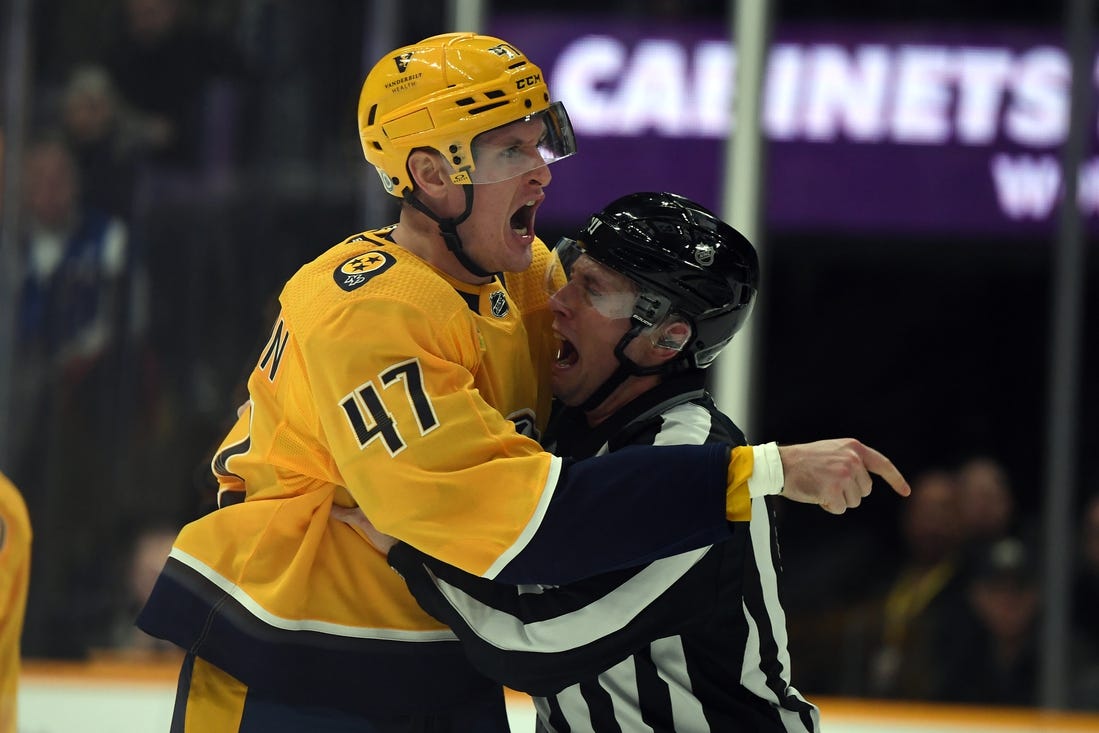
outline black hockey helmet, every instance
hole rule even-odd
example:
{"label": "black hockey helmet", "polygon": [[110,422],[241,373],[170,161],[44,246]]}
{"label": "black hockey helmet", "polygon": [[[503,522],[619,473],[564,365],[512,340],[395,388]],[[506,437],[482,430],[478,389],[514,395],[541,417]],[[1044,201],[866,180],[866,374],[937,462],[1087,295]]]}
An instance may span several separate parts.
{"label": "black hockey helmet", "polygon": [[[574,241],[576,254],[585,254],[636,282],[640,291],[631,316],[637,325],[648,328],[670,313],[685,318],[693,329],[692,339],[681,351],[689,366],[701,368],[708,366],[748,319],[759,284],[759,259],[753,246],[743,235],[701,205],[676,194],[645,192],[620,197],[593,216]],[[568,272],[572,262],[561,261]]]}

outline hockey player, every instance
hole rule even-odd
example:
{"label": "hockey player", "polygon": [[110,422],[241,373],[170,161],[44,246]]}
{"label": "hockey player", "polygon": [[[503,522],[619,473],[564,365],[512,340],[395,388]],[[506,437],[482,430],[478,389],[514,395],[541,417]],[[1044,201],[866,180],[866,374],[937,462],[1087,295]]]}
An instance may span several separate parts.
{"label": "hockey player", "polygon": [[[499,686],[471,669],[452,633],[418,606],[399,577],[354,529],[329,517],[333,506],[361,506],[381,529],[469,572],[510,582],[564,582],[727,538],[726,514],[747,506],[749,492],[784,492],[840,512],[871,491],[870,471],[881,473],[901,492],[908,487],[888,459],[858,443],[731,449],[728,444],[641,449],[575,463],[542,451],[535,438],[548,416],[551,316],[542,283],[550,253],[535,235],[535,216],[551,178],[549,165],[574,153],[575,143],[564,107],[550,98],[541,70],[514,47],[495,37],[448,33],[386,54],[366,77],[358,111],[364,154],[402,205],[398,224],[352,236],[301,268],[281,291],[281,311],[249,380],[249,400],[214,459],[223,507],[182,529],[138,626],[185,649],[173,730],[505,731],[506,713]],[[691,484],[693,495],[671,499],[662,486],[673,480]],[[630,509],[640,484],[650,487],[644,517]]]}
{"label": "hockey player", "polygon": [[26,607],[30,568],[32,532],[27,508],[21,494],[4,474],[0,472],[0,733],[15,733],[17,728],[18,688],[21,665],[20,644]]}

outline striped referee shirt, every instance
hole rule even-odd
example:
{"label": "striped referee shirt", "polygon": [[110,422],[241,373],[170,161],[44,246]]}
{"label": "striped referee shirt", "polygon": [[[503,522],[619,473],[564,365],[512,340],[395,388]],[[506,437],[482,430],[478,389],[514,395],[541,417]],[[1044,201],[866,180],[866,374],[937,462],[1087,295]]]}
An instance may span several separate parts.
{"label": "striped referee shirt", "polygon": [[[764,731],[818,733],[820,713],[791,684],[785,617],[778,595],[778,546],[766,497],[752,500],[751,522],[730,522],[731,536],[725,542],[560,586],[517,586],[501,584],[462,572],[399,542],[388,556],[422,607],[455,630],[473,664],[488,677],[533,696],[540,731],[559,733]],[[743,433],[717,409],[704,388],[704,372],[690,372],[667,380],[630,403],[593,430],[574,411],[565,411],[557,421],[555,453],[577,459],[639,445],[745,443]],[[629,497],[623,497],[624,521],[628,521]]]}

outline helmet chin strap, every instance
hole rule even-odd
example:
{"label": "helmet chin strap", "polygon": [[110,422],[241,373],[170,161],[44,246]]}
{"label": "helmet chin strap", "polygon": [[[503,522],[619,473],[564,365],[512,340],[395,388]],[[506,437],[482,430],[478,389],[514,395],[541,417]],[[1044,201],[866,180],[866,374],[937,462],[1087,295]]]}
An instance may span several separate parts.
{"label": "helmet chin strap", "polygon": [[631,370],[624,364],[620,362],[615,371],[579,406],[582,411],[586,413],[595,409],[600,405],[631,375]]}
{"label": "helmet chin strap", "polygon": [[460,265],[476,277],[492,278],[497,274],[486,270],[473,260],[465,251],[456,228],[468,218],[472,211],[474,193],[472,184],[463,185],[466,203],[464,212],[456,218],[441,218],[433,212],[410,191],[403,198],[411,205],[426,216],[438,224],[440,233],[448,249],[455,257]]}
{"label": "helmet chin strap", "polygon": [[642,367],[625,355],[625,350],[629,343],[641,333],[645,326],[635,320],[630,328],[617,343],[614,352],[618,362],[618,367],[579,407],[584,412],[590,412],[602,404],[629,376],[668,375],[684,370],[688,364],[681,357],[660,364]]}

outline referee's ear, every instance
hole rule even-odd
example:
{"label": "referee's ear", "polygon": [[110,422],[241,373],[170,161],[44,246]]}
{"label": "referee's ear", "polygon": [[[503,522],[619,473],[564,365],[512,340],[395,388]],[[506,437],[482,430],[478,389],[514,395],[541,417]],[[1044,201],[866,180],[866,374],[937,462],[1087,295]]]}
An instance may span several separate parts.
{"label": "referee's ear", "polygon": [[653,326],[649,331],[650,350],[657,364],[675,358],[690,341],[692,334],[692,329],[689,323],[679,316],[670,315],[660,323]]}

